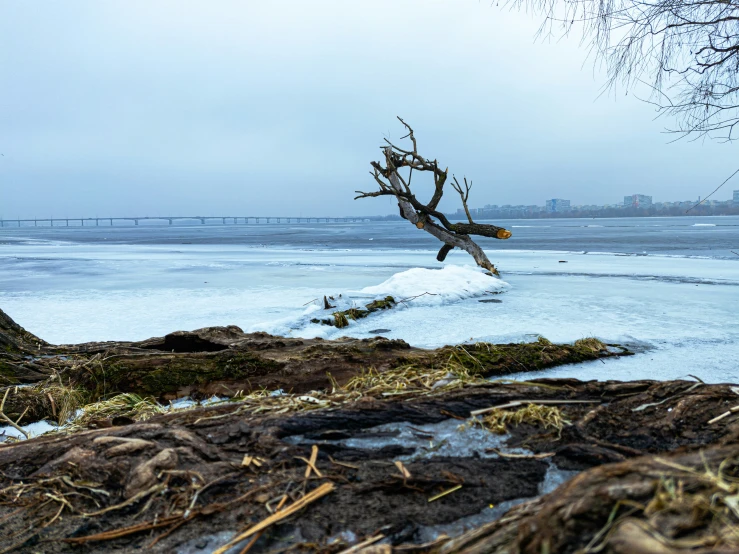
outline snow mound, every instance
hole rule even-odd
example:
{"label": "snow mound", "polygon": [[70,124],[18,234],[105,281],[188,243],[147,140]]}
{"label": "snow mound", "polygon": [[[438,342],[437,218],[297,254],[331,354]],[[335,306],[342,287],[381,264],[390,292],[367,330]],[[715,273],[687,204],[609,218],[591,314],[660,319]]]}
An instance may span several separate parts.
{"label": "snow mound", "polygon": [[381,296],[392,295],[396,301],[407,300],[413,297],[413,305],[439,305],[487,294],[496,294],[504,291],[510,287],[508,283],[496,277],[492,277],[479,267],[447,265],[440,269],[413,268],[396,274],[379,285],[362,288],[360,293]]}

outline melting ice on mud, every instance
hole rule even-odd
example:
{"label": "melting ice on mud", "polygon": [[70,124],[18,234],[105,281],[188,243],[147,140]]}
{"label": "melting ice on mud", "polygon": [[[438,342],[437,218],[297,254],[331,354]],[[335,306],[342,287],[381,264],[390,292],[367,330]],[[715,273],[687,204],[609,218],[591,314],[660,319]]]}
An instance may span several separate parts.
{"label": "melting ice on mud", "polygon": [[[44,420],[33,422],[20,427],[29,434],[29,438],[37,437],[46,433],[62,429],[67,425],[73,423],[74,419],[80,416],[84,412],[79,408],[76,412],[65,425],[60,426],[55,423]],[[227,402],[231,399],[224,397],[215,396],[199,401],[194,400],[189,397],[184,397],[171,401],[168,406],[161,406],[163,408],[174,411],[200,406],[206,406],[222,402]],[[25,439],[24,435],[12,426],[9,425],[5,426],[0,426],[0,444],[9,438],[18,439]],[[279,395],[283,391],[274,391],[273,395]]]}
{"label": "melting ice on mud", "polygon": [[[414,426],[407,422],[395,422],[368,428],[349,438],[330,440],[312,440],[300,435],[284,438],[288,443],[335,444],[355,449],[377,450],[390,446],[401,446],[415,449],[414,453],[397,457],[399,461],[409,462],[436,457],[481,457],[494,458],[499,456],[494,449],[507,454],[529,455],[534,453],[526,449],[505,447],[510,435],[496,435],[474,424],[472,419],[463,422],[456,420],[446,420],[439,423]],[[480,512],[448,523],[421,527],[417,538],[418,542],[430,542],[442,534],[457,536],[468,530],[499,519],[511,508],[534,497],[524,497],[504,501],[486,508]],[[560,469],[549,460],[545,476],[538,485],[538,496],[549,494],[579,472]]]}

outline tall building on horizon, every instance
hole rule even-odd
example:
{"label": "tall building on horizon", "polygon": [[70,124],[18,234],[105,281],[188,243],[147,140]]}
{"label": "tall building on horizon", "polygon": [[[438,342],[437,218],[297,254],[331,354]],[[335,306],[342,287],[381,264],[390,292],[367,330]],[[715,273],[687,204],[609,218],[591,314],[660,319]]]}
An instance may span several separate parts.
{"label": "tall building on horizon", "polygon": [[652,206],[652,197],[650,196],[639,194],[632,194],[624,197],[624,207],[644,208],[648,208]]}
{"label": "tall building on horizon", "polygon": [[734,190],[733,193],[733,203],[735,204],[739,204],[739,190]]}
{"label": "tall building on horizon", "polygon": [[563,199],[559,199],[555,198],[555,199],[546,200],[546,211],[549,213],[558,213],[563,212],[570,211],[570,200]]}

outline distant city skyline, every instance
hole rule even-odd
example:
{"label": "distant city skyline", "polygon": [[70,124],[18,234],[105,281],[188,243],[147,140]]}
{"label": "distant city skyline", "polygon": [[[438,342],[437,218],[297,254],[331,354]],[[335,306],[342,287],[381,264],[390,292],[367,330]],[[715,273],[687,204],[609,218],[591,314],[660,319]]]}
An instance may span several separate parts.
{"label": "distant city skyline", "polygon": [[[504,217],[508,215],[525,216],[538,216],[542,214],[569,214],[599,212],[617,215],[626,211],[642,213],[648,211],[657,215],[663,215],[667,214],[680,215],[680,210],[692,210],[698,207],[716,209],[726,208],[732,213],[739,213],[739,190],[733,190],[731,199],[725,200],[720,200],[712,198],[701,201],[700,197],[693,200],[684,200],[654,201],[652,196],[638,193],[623,196],[623,201],[609,204],[574,204],[570,199],[554,198],[546,200],[543,204],[515,205],[508,204],[504,205],[488,204],[482,207],[469,207],[472,217]],[[458,208],[454,215],[458,217],[467,218],[464,209]],[[694,215],[701,215],[697,211]]]}
{"label": "distant city skyline", "polygon": [[[639,194],[626,195],[621,203],[603,204],[574,204],[568,199],[559,198],[546,200],[543,205],[539,204],[498,205],[488,204],[482,207],[469,207],[470,214],[474,217],[538,216],[542,214],[576,214],[586,212],[605,212],[616,215],[627,215],[622,213],[625,209],[638,211],[653,210],[655,215],[682,215],[684,211],[702,207],[714,209],[730,208],[733,215],[739,208],[739,190],[732,190],[732,198],[725,200],[707,199],[660,201],[654,202],[651,196]],[[334,223],[359,221],[364,218],[379,219],[395,218],[397,214],[367,214],[352,216],[341,215],[319,216],[307,214],[299,217],[292,214],[211,214],[183,214],[161,215],[131,214],[121,217],[77,216],[12,218],[4,217],[0,214],[0,228],[25,227],[53,226],[55,221],[58,225],[69,226],[70,220],[73,226],[104,226],[132,224],[138,226],[143,219],[145,225],[151,220],[156,224],[163,224],[166,220],[171,226],[174,220],[187,220],[198,221],[203,225],[212,220],[223,220],[221,224],[278,223],[297,223],[323,220]],[[458,208],[455,213],[450,211],[449,215],[466,219],[466,214],[463,208]],[[693,215],[701,215],[700,210]]]}

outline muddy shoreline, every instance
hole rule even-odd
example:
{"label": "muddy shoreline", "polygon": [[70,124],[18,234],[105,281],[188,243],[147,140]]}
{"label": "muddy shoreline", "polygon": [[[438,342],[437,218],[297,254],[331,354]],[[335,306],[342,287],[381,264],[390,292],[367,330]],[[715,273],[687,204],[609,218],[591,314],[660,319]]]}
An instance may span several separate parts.
{"label": "muddy shoreline", "polygon": [[23,418],[53,417],[61,405],[52,389],[55,382],[84,391],[86,401],[97,401],[122,392],[145,393],[162,400],[187,394],[232,396],[232,401],[140,419],[134,414],[86,422],[86,427],[0,445],[0,519],[6,532],[0,540],[1,552],[261,552],[443,552],[735,552],[739,541],[732,530],[739,520],[734,501],[739,473],[739,414],[717,418],[739,403],[738,388],[729,384],[709,385],[693,381],[631,382],[542,379],[530,382],[495,379],[515,372],[628,353],[596,343],[463,346],[426,351],[386,339],[323,341],[297,341],[261,334],[245,335],[236,328],[214,328],[139,342],[52,346],[21,329],[0,311],[0,367],[16,418],[30,404]]}

